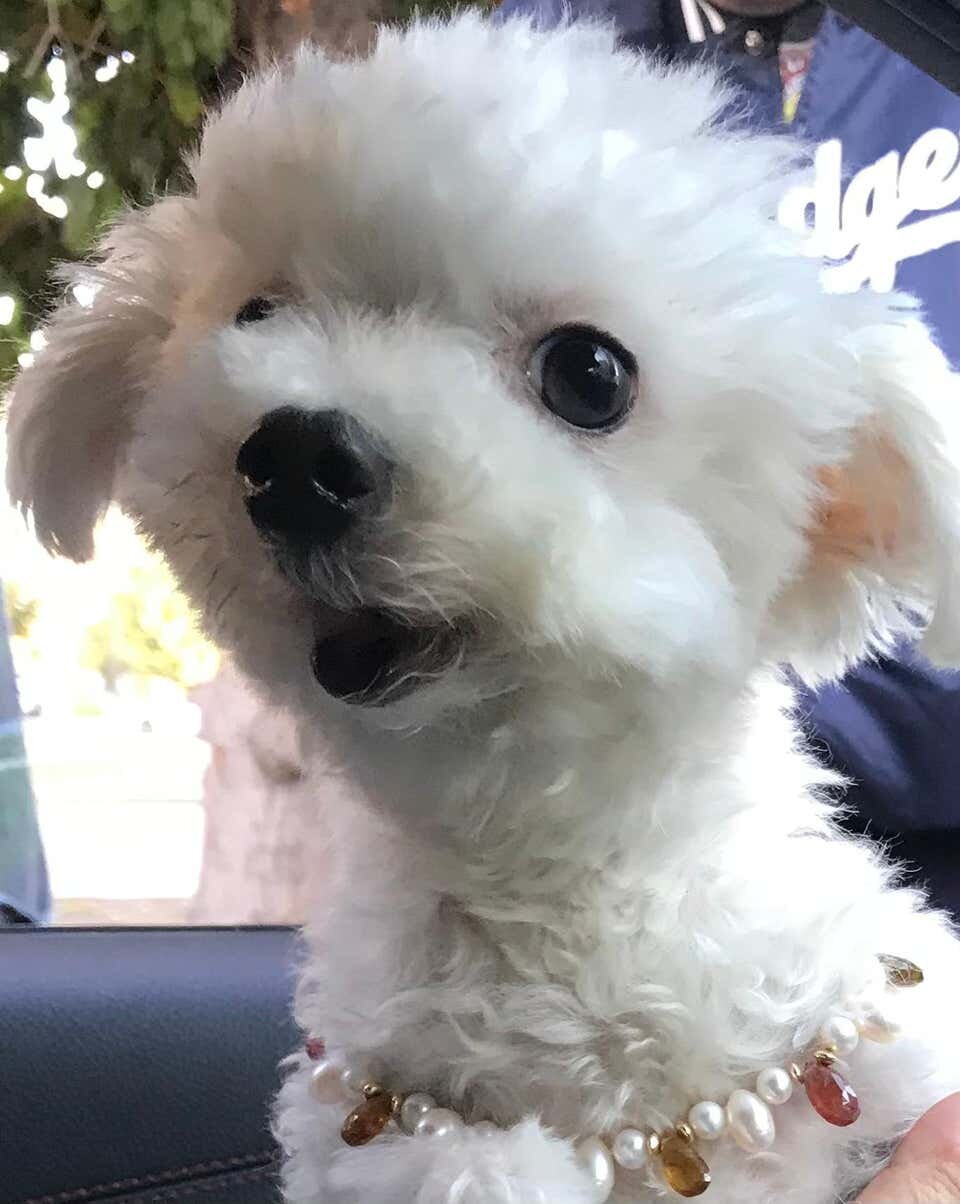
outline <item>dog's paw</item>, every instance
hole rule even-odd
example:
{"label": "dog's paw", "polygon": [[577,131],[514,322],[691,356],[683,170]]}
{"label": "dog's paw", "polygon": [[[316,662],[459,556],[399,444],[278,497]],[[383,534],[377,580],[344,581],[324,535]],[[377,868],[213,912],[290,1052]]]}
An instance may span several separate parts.
{"label": "dog's paw", "polygon": [[589,1175],[577,1161],[571,1142],[552,1136],[535,1119],[528,1119],[509,1130],[486,1133],[467,1129],[444,1138],[418,1138],[396,1137],[372,1143],[361,1150],[339,1150],[331,1162],[329,1183],[339,1199],[375,1200],[380,1204],[596,1204],[596,1190]]}

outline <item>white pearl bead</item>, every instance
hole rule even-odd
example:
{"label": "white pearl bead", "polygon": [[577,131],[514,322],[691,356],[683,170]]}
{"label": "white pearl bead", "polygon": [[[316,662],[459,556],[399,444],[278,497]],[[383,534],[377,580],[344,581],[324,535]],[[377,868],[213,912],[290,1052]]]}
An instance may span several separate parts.
{"label": "white pearl bead", "polygon": [[634,1170],[639,1169],[645,1165],[647,1158],[647,1140],[645,1134],[633,1128],[625,1128],[616,1135],[612,1144],[612,1153],[615,1160],[623,1169]]}
{"label": "white pearl bead", "polygon": [[825,1022],[820,1031],[820,1040],[828,1047],[833,1046],[837,1055],[844,1056],[853,1052],[859,1043],[859,1036],[857,1025],[847,1016],[836,1015],[831,1017]]}
{"label": "white pearl bead", "polygon": [[612,1156],[604,1143],[598,1137],[590,1137],[579,1143],[575,1149],[576,1157],[590,1176],[594,1187],[593,1204],[603,1204],[609,1197],[613,1189],[615,1178],[615,1170]]}
{"label": "white pearl bead", "polygon": [[430,1095],[426,1093],[413,1093],[403,1101],[400,1114],[401,1125],[406,1132],[412,1134],[416,1128],[418,1122],[427,1112],[436,1107],[436,1100]]}
{"label": "white pearl bead", "polygon": [[756,1088],[757,1095],[767,1104],[776,1106],[786,1103],[791,1097],[793,1093],[793,1082],[788,1071],[781,1067],[767,1067],[760,1071],[757,1077]]}
{"label": "white pearl bead", "polygon": [[431,1109],[423,1114],[415,1127],[414,1134],[419,1137],[441,1138],[449,1136],[465,1126],[462,1120],[453,1110],[438,1107]]}
{"label": "white pearl bead", "polygon": [[331,1058],[323,1057],[311,1068],[310,1092],[314,1098],[321,1102],[333,1104],[344,1102],[347,1096],[342,1080],[343,1067],[341,1063]]}
{"label": "white pearl bead", "polygon": [[696,1136],[700,1139],[710,1141],[717,1140],[723,1133],[726,1126],[726,1113],[721,1105],[713,1101],[701,1101],[690,1109],[687,1119],[690,1126]]}
{"label": "white pearl bead", "polygon": [[731,1094],[727,1103],[727,1119],[730,1132],[737,1144],[747,1152],[758,1152],[769,1148],[775,1139],[776,1131],[772,1113],[768,1107],[758,1096],[746,1090],[738,1089]]}
{"label": "white pearl bead", "polygon": [[500,1133],[500,1129],[493,1122],[487,1121],[480,1121],[473,1125],[469,1126],[471,1131],[479,1135],[486,1137],[496,1136]]}
{"label": "white pearl bead", "polygon": [[886,1014],[878,1007],[871,1005],[864,1005],[862,1009],[859,1024],[859,1031],[862,1037],[872,1042],[884,1044],[892,1042],[900,1035],[901,1027],[892,1017]]}

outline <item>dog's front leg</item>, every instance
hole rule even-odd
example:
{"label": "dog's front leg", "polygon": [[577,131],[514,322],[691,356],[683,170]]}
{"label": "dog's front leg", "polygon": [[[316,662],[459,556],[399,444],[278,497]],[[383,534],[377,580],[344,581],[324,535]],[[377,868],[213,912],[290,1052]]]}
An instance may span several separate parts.
{"label": "dog's front leg", "polygon": [[398,1134],[387,1142],[340,1156],[331,1178],[336,1186],[351,1186],[359,1199],[388,1204],[595,1204],[597,1196],[592,1180],[577,1161],[572,1143],[552,1135],[532,1117],[508,1130],[477,1131],[466,1129],[445,1137],[405,1137]]}
{"label": "dog's front leg", "polygon": [[[303,1111],[295,1107],[279,1111],[277,1131],[285,1150],[284,1197],[288,1204],[596,1204],[597,1191],[591,1177],[577,1160],[573,1143],[550,1133],[532,1117],[506,1130],[466,1127],[444,1137],[407,1137],[393,1126],[366,1146],[351,1149],[339,1140],[339,1113],[328,1107]],[[291,1083],[284,1089],[289,1099]]]}

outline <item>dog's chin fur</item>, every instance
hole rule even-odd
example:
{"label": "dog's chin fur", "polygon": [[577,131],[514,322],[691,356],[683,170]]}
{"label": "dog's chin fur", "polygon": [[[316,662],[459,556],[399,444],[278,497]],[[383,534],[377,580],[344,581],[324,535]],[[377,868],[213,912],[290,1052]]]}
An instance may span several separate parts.
{"label": "dog's chin fur", "polygon": [[[591,1182],[572,1154],[577,1139],[630,1123],[668,1127],[698,1098],[719,1098],[809,1047],[826,1015],[876,985],[878,950],[910,956],[927,969],[928,985],[902,996],[904,1037],[892,1047],[863,1046],[850,1059],[863,1117],[849,1131],[829,1127],[799,1098],[778,1110],[774,1152],[751,1158],[724,1140],[708,1151],[714,1204],[829,1204],[867,1180],[914,1117],[960,1082],[958,951],[946,922],[893,882],[878,854],[832,827],[829,799],[840,784],[804,752],[776,666],[786,661],[809,680],[832,675],[915,626],[932,655],[956,663],[960,646],[957,383],[905,300],[828,296],[773,218],[796,148],[738,132],[733,102],[708,74],[676,72],[616,50],[613,32],[591,25],[544,34],[521,22],[497,27],[471,17],[384,34],[369,60],[333,65],[314,52],[246,85],[207,126],[190,193],[121,220],[81,276],[100,290],[89,308],[68,301],[50,323],[47,348],[14,387],[8,484],[49,548],[86,557],[96,516],[115,498],[166,555],[215,638],[300,722],[307,746],[320,732],[367,800],[331,821],[337,868],[309,934],[296,1017],[339,1055],[380,1057],[389,1086],[423,1090],[503,1129],[426,1142],[391,1133],[360,1151],[339,1143],[340,1110],[313,1099],[306,1057],[293,1055],[276,1114],[289,1204],[591,1204]],[[286,405],[347,411],[388,450],[398,475],[387,511],[356,538],[285,573],[248,521],[236,450],[267,412]],[[526,373],[534,346],[552,328],[575,321],[610,331],[639,362],[637,404],[621,430],[584,436],[543,409]],[[382,615],[413,633],[402,690],[337,700],[319,688],[310,660],[324,640],[359,632],[357,616]],[[618,1175],[616,1204],[658,1199],[665,1189],[654,1171]],[[280,296],[274,316],[241,328],[231,320],[252,294]]]}

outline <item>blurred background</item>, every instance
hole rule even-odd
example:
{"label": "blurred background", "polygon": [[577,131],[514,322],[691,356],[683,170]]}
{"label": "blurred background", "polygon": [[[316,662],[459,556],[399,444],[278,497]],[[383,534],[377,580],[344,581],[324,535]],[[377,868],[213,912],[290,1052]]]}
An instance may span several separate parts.
{"label": "blurred background", "polygon": [[[0,489],[0,567],[8,635],[0,629],[0,914],[59,924],[299,923],[323,876],[323,812],[347,794],[331,770],[303,764],[287,717],[270,710],[201,636],[162,559],[150,551],[119,512],[110,512],[100,528],[95,561],[83,566],[53,560],[40,550]],[[50,275],[58,263],[82,257],[121,204],[141,204],[183,182],[179,156],[196,138],[202,109],[233,89],[246,71],[310,38],[335,54],[363,53],[379,23],[454,7],[445,1],[372,0],[0,0],[0,388],[43,351],[43,318],[58,294]]]}

